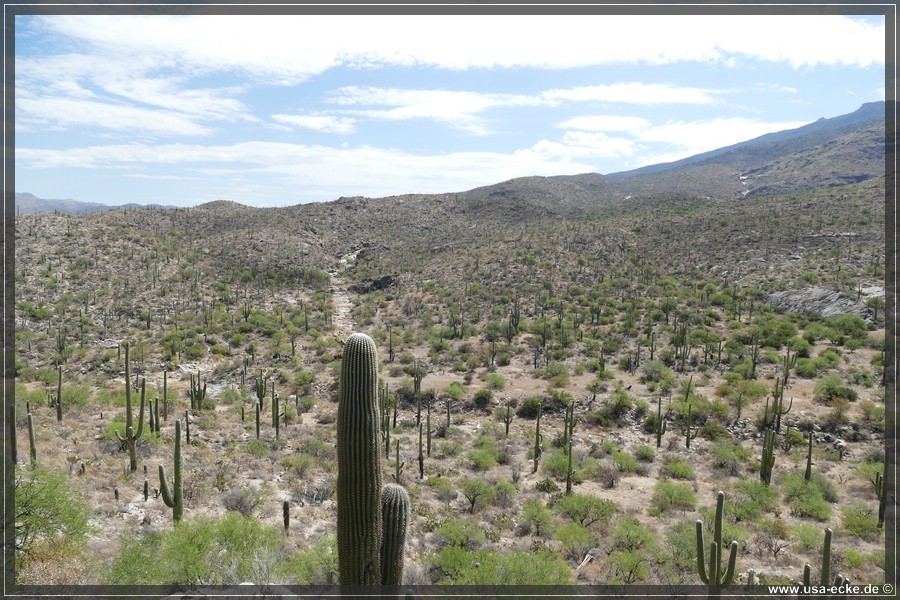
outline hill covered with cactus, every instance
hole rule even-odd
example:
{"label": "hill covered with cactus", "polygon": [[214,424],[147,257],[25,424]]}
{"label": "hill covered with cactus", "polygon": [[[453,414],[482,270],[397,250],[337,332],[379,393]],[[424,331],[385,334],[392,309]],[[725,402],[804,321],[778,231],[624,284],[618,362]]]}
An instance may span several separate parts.
{"label": "hill covered with cactus", "polygon": [[[885,398],[885,178],[873,174],[848,185],[845,158],[862,134],[858,131],[781,155],[754,169],[770,183],[746,195],[741,169],[710,163],[685,165],[680,187],[665,185],[674,171],[632,177],[525,178],[463,193],[382,198],[344,198],[328,203],[259,210],[223,200],[188,209],[131,208],[85,214],[37,214],[16,216],[15,397],[7,406],[7,432],[16,442],[16,506],[53,507],[53,527],[22,513],[14,525],[19,584],[309,585],[385,581],[378,566],[403,564],[402,584],[586,584],[721,585],[844,578],[874,584],[885,577],[885,437],[893,398]],[[356,332],[369,336],[378,355],[365,359],[366,436],[341,429],[356,381],[344,373],[358,353]],[[403,495],[408,499],[402,548],[384,560],[380,492],[402,505]],[[834,313],[811,301],[813,289],[833,294]],[[347,509],[349,497],[371,500],[365,518]],[[342,483],[364,448],[368,467]],[[722,194],[703,187],[717,176]]]}

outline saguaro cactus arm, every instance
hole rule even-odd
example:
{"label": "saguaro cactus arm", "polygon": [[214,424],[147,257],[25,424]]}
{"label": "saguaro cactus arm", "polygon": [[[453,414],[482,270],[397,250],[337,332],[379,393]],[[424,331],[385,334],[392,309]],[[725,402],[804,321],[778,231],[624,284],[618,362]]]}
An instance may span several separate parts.
{"label": "saguaro cactus arm", "polygon": [[382,569],[381,574],[381,584],[386,585],[401,585],[404,565],[404,553],[405,541],[409,519],[409,509],[410,505],[408,493],[402,486],[390,483],[385,485],[382,491],[382,509],[383,531],[381,554]]}

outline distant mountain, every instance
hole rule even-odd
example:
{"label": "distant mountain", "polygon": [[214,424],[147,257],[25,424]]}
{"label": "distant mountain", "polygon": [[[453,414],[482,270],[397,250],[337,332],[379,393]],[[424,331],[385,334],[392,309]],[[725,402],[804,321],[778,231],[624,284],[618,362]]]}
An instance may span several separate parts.
{"label": "distant mountain", "polygon": [[866,103],[852,113],[831,118],[821,118],[814,122],[795,129],[769,133],[753,139],[672,162],[651,165],[628,171],[609,174],[608,177],[615,179],[656,173],[696,164],[713,163],[748,169],[753,167],[755,163],[772,160],[797,152],[813,148],[845,135],[851,134],[879,125],[883,130],[885,114],[885,102]]}
{"label": "distant mountain", "polygon": [[143,205],[134,203],[130,203],[119,205],[111,205],[89,202],[85,202],[68,199],[42,199],[31,193],[17,193],[15,195],[15,208],[16,214],[28,214],[58,212],[72,214],[78,214],[127,208],[139,208],[143,207],[162,208],[173,208],[175,207],[156,204]]}
{"label": "distant mountain", "polygon": [[853,113],[832,118],[823,118],[799,128],[766,134],[754,139],[680,160],[607,175],[608,182],[614,182],[617,192],[627,194],[650,194],[664,191],[725,197],[740,197],[768,194],[780,194],[818,188],[839,186],[874,178],[884,174],[885,146],[885,102],[865,103]]}

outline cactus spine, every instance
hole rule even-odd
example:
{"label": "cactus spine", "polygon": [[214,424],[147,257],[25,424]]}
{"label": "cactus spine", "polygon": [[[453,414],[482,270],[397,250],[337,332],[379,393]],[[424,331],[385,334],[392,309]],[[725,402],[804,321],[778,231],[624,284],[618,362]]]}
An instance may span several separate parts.
{"label": "cactus spine", "polygon": [[182,467],[181,428],[181,423],[179,419],[175,424],[175,433],[174,466],[173,495],[170,491],[166,476],[165,468],[161,463],[158,468],[160,481],[160,491],[164,502],[166,506],[173,509],[173,520],[176,524],[182,519],[183,513],[183,490]]}
{"label": "cactus spine", "polygon": [[381,569],[381,585],[401,585],[404,564],[404,551],[406,534],[408,525],[410,504],[408,493],[402,486],[390,483],[385,485],[382,491],[382,509],[383,533],[381,551],[382,564]]}
{"label": "cactus spine", "polygon": [[719,491],[717,495],[713,537],[710,549],[709,566],[708,572],[704,563],[705,549],[702,520],[698,519],[695,524],[697,549],[697,561],[698,573],[702,582],[708,586],[710,596],[717,596],[720,587],[730,585],[734,578],[738,543],[735,541],[731,541],[728,563],[724,571],[722,569],[721,560],[723,544],[722,529],[724,510],[724,492]]}
{"label": "cactus spine", "polygon": [[775,455],[774,451],[775,445],[775,431],[768,429],[764,435],[763,446],[760,469],[760,478],[763,483],[768,486],[771,481],[772,468],[774,467]]}
{"label": "cactus spine", "polygon": [[117,430],[115,434],[120,443],[127,446],[129,453],[129,457],[130,471],[134,473],[137,469],[136,442],[142,435],[144,423],[145,395],[145,380],[142,380],[141,387],[141,391],[140,408],[138,420],[138,428],[136,432],[134,430],[134,424],[132,412],[130,368],[129,355],[129,346],[127,342],[125,345],[125,362],[126,412],[125,437],[121,436]]}
{"label": "cactus spine", "polygon": [[337,496],[338,501],[337,532],[339,567],[339,580],[341,585],[378,585],[381,574],[380,550],[382,533],[382,490],[379,445],[377,389],[377,354],[374,341],[366,334],[354,333],[345,342],[341,367],[337,424],[337,455],[338,463]]}

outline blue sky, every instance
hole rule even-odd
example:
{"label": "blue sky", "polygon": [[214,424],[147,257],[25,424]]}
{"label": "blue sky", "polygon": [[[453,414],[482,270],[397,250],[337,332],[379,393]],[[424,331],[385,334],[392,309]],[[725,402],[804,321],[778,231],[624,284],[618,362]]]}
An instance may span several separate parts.
{"label": "blue sky", "polygon": [[484,15],[397,16],[227,15],[181,16],[17,16],[15,20],[15,189],[45,198],[64,198],[113,204],[132,202],[188,206],[220,198],[257,206],[283,206],[355,195],[379,197],[397,194],[457,192],[522,176],[617,172],[676,159],[856,110],[864,102],[884,100],[884,17],[875,16],[741,16]]}

